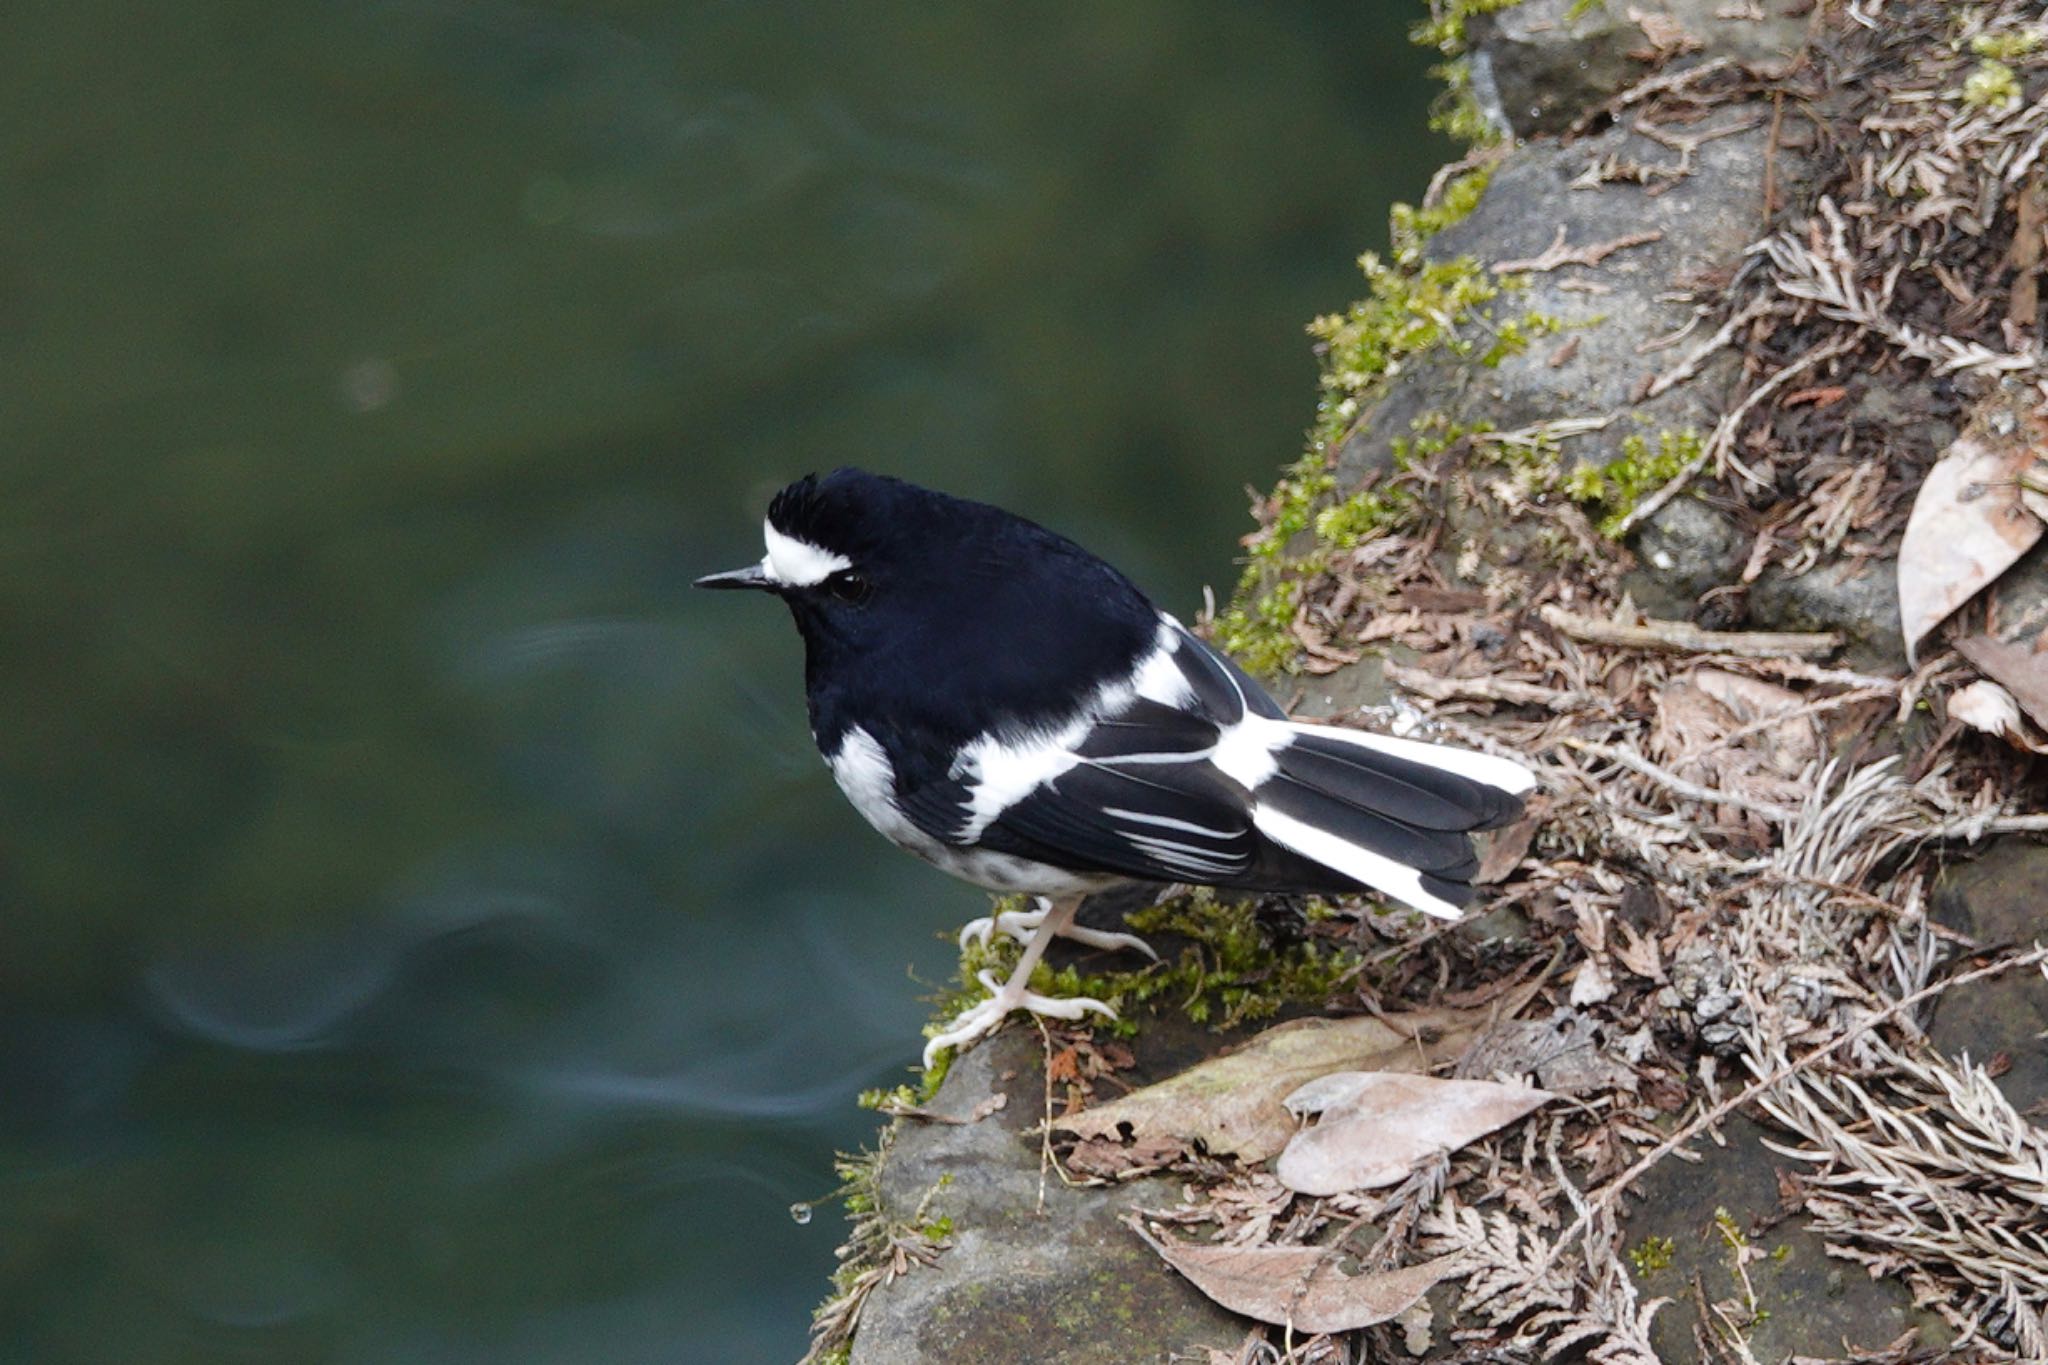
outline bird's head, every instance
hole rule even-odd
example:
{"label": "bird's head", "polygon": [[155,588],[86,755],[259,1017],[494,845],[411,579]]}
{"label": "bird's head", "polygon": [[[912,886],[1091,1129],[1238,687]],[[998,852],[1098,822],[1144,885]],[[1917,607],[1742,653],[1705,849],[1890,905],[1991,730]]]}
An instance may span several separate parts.
{"label": "bird's head", "polygon": [[807,638],[820,634],[843,636],[860,633],[864,618],[886,613],[890,602],[916,586],[918,557],[929,558],[930,503],[949,500],[897,480],[847,467],[824,476],[810,475],[785,487],[772,498],[764,523],[765,555],[757,564],[696,579],[696,587],[719,589],[752,589],[773,593],[785,600]]}

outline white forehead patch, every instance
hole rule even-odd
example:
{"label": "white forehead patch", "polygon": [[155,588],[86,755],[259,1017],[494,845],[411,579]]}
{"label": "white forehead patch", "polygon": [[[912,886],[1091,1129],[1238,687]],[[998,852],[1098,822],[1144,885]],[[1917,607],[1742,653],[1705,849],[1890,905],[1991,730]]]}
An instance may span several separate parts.
{"label": "white forehead patch", "polygon": [[767,552],[761,567],[767,576],[782,584],[798,587],[811,586],[822,582],[833,574],[851,567],[851,561],[845,557],[779,531],[772,523],[764,522],[764,536]]}

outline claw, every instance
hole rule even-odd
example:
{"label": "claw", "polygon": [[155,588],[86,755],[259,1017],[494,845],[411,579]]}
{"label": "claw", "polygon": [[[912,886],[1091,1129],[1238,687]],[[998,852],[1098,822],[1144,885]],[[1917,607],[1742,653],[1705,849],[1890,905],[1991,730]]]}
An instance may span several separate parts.
{"label": "claw", "polygon": [[[984,939],[991,932],[1013,933],[1009,922],[1027,921],[1034,932],[1008,981],[998,981],[993,969],[981,969],[976,978],[991,994],[989,998],[964,1011],[943,1031],[928,1040],[923,1051],[923,1066],[930,1071],[941,1052],[973,1042],[995,1031],[1013,1010],[1023,1009],[1037,1015],[1073,1021],[1092,1011],[1114,1019],[1117,1011],[1104,1002],[1084,997],[1054,998],[1029,991],[1027,982],[1051,939],[1064,933],[1074,937],[1071,923],[1079,898],[1053,903],[1036,912],[1013,912],[976,921],[962,930],[963,947],[971,935]],[[1081,932],[1095,937],[1080,939],[1098,946],[1138,946],[1150,954],[1150,948],[1128,935],[1109,934],[1091,930]],[[1098,940],[1131,940],[1111,945]]]}
{"label": "claw", "polygon": [[[986,950],[997,933],[1021,943],[1028,942],[1030,935],[1038,930],[1050,912],[1050,902],[1041,896],[1038,909],[1031,911],[1010,911],[969,921],[960,931],[958,942],[964,952],[972,941]],[[1138,952],[1155,962],[1161,959],[1146,941],[1137,935],[1092,929],[1069,922],[1056,931],[1056,936],[1068,938],[1087,946],[1109,951],[1126,950]]]}

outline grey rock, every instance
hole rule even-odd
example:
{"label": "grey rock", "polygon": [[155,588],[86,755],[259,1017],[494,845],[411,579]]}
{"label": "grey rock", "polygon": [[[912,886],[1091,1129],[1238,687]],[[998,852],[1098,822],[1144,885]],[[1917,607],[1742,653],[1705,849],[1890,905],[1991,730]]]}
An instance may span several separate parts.
{"label": "grey rock", "polygon": [[1598,0],[1582,7],[1577,0],[1524,0],[1518,5],[1473,19],[1467,30],[1488,79],[1484,91],[1474,82],[1482,108],[1521,137],[1562,130],[1652,72],[1653,46],[1642,22],[1630,17],[1631,10],[1657,28],[1671,22],[1699,47],[1672,58],[1664,69],[1673,71],[1724,57],[1758,69],[1786,69],[1806,43],[1808,3],[1803,0],[1765,0],[1762,19],[1728,16],[1729,0]]}
{"label": "grey rock", "polygon": [[[2048,984],[2035,972],[2016,972],[1946,993],[1939,1001],[1930,1031],[1931,1042],[1945,1053],[1983,1064],[2002,1052],[2012,1065],[1996,1082],[2016,1108],[2027,1109],[2048,1098],[2048,1052],[2038,1040],[2048,1027]],[[2010,836],[1993,842],[1979,857],[1945,868],[1935,890],[1935,919],[1985,945],[2031,941],[2041,934],[2043,905],[2048,905],[2048,847]]]}
{"label": "grey rock", "polygon": [[[1005,1108],[970,1125],[900,1120],[881,1170],[881,1207],[892,1219],[909,1220],[929,1194],[926,1219],[951,1218],[953,1245],[931,1266],[918,1266],[869,1296],[852,1352],[853,1365],[955,1365],[973,1360],[1025,1365],[1112,1365],[1166,1361],[1177,1352],[1200,1358],[1203,1347],[1235,1351],[1250,1325],[1203,1298],[1117,1220],[1130,1209],[1171,1206],[1179,1200],[1178,1182],[1155,1176],[1104,1189],[1070,1189],[1041,1164],[1039,1139],[1028,1132],[1043,1117],[1044,1077],[1041,1040],[1036,1030],[1010,1028],[957,1060],[930,1108],[963,1118],[996,1093],[1008,1095]],[[1212,1034],[1179,1035],[1163,1021],[1148,1027],[1145,1056],[1170,1060],[1172,1070],[1218,1042]]]}
{"label": "grey rock", "polygon": [[1767,1131],[1738,1114],[1721,1125],[1725,1144],[1697,1143],[1700,1162],[1669,1159],[1651,1169],[1637,1185],[1638,1198],[1624,1220],[1623,1245],[1640,1252],[1651,1238],[1668,1239],[1669,1264],[1637,1273],[1640,1296],[1673,1299],[1654,1319],[1650,1336],[1661,1361],[1701,1360],[1695,1337],[1699,1316],[1695,1282],[1707,1303],[1734,1301],[1741,1320],[1743,1289],[1734,1269],[1734,1251],[1723,1236],[1716,1214],[1724,1209],[1739,1234],[1768,1254],[1745,1267],[1763,1318],[1745,1329],[1751,1359],[1777,1361],[1800,1358],[1830,1360],[1876,1352],[1908,1331],[1921,1330],[1924,1345],[1939,1345],[1946,1336],[1938,1322],[1913,1308],[1908,1290],[1896,1279],[1872,1280],[1861,1268],[1827,1257],[1824,1240],[1799,1217],[1781,1220],[1775,1156],[1760,1143]]}
{"label": "grey rock", "polygon": [[1751,622],[1759,627],[1791,631],[1839,631],[1849,640],[1844,660],[1855,668],[1894,669],[1904,658],[1895,557],[1861,559],[1844,559],[1824,564],[1800,575],[1789,575],[1776,566],[1759,577],[1749,596]]}
{"label": "grey rock", "polygon": [[[1339,449],[1338,478],[1348,484],[1390,460],[1389,445],[1426,412],[1442,412],[1463,424],[1487,419],[1503,429],[1562,418],[1618,414],[1609,428],[1566,443],[1567,459],[1611,460],[1632,433],[1654,438],[1659,429],[1710,428],[1734,375],[1729,355],[1717,356],[1697,378],[1637,403],[1637,389],[1676,363],[1704,334],[1672,340],[1694,320],[1692,305],[1669,297],[1688,282],[1726,277],[1763,228],[1762,184],[1769,110],[1761,105],[1731,105],[1717,116],[1731,124],[1749,120],[1757,126],[1701,145],[1691,174],[1656,196],[1639,184],[1612,182],[1573,188],[1588,166],[1611,159],[1675,167],[1677,154],[1623,128],[1567,144],[1522,147],[1494,172],[1487,192],[1469,216],[1433,237],[1426,252],[1435,261],[1469,256],[1486,263],[1538,258],[1562,228],[1567,247],[1584,248],[1637,232],[1662,232],[1662,240],[1614,252],[1595,267],[1571,265],[1529,276],[1529,289],[1505,294],[1493,306],[1497,318],[1538,314],[1561,322],[1564,330],[1489,369],[1452,357],[1426,356],[1393,381],[1382,400]],[[1576,343],[1560,363],[1553,363],[1566,340]]]}
{"label": "grey rock", "polygon": [[1640,566],[1624,577],[1623,585],[1642,609],[1655,617],[1682,618],[1691,616],[1700,597],[1717,586],[1734,581],[1747,555],[1747,542],[1731,517],[1695,498],[1682,496],[1674,499],[1644,523],[1635,546]]}
{"label": "grey rock", "polygon": [[[1391,466],[1391,446],[1428,413],[1465,427],[1484,421],[1503,430],[1566,418],[1612,416],[1607,428],[1566,440],[1561,460],[1602,466],[1622,456],[1631,435],[1652,443],[1665,431],[1705,433],[1724,410],[1736,378],[1734,357],[1725,351],[1708,358],[1695,376],[1648,400],[1637,397],[1652,378],[1672,368],[1705,338],[1691,305],[1670,295],[1688,282],[1722,278],[1739,266],[1745,247],[1763,231],[1762,183],[1768,119],[1765,107],[1737,105],[1716,117],[1756,126],[1700,146],[1691,174],[1656,196],[1636,184],[1616,182],[1573,188],[1588,166],[1610,159],[1672,165],[1676,154],[1623,128],[1564,145],[1522,147],[1496,171],[1485,196],[1465,220],[1439,233],[1427,247],[1432,258],[1509,261],[1540,256],[1562,228],[1567,246],[1579,248],[1611,241],[1626,232],[1662,232],[1662,240],[1614,252],[1596,267],[1572,265],[1531,275],[1529,288],[1495,300],[1496,318],[1538,315],[1559,320],[1564,330],[1490,369],[1446,355],[1425,355],[1396,377],[1339,448],[1336,472],[1342,487]],[[1641,534],[1642,565],[1630,589],[1660,614],[1687,617],[1700,594],[1730,576],[1748,547],[1727,517],[1687,497],[1673,501]],[[1541,549],[1515,541],[1532,533],[1525,523],[1456,526],[1451,543],[1482,541],[1489,565],[1524,559]],[[1789,159],[1780,154],[1780,173],[1791,174]]]}

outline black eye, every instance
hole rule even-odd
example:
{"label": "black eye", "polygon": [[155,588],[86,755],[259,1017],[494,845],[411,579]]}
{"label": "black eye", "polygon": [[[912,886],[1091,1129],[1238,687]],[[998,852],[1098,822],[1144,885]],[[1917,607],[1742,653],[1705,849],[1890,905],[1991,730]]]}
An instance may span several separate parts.
{"label": "black eye", "polygon": [[823,585],[826,592],[837,601],[854,605],[865,602],[871,594],[871,586],[867,578],[857,571],[848,569],[837,572],[826,579]]}

